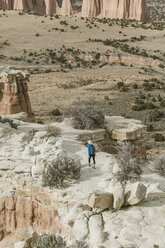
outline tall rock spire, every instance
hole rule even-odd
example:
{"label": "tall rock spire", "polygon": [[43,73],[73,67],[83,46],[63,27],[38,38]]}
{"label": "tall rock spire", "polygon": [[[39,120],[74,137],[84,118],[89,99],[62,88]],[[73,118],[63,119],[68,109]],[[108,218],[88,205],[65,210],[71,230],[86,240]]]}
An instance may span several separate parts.
{"label": "tall rock spire", "polygon": [[70,0],[63,0],[62,4],[62,8],[61,9],[60,14],[66,16],[70,16],[74,13],[73,12],[72,6]]}

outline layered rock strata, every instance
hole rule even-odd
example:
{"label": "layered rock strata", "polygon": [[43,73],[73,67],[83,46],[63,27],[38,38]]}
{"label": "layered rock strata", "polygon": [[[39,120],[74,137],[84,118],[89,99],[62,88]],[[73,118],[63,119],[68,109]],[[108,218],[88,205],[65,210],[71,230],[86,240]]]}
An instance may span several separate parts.
{"label": "layered rock strata", "polygon": [[43,14],[52,15],[56,13],[56,0],[0,0],[0,8],[6,10],[30,10],[43,15]]}
{"label": "layered rock strata", "polygon": [[28,92],[28,88],[27,84],[30,74],[19,71],[9,70],[10,71],[5,71],[0,73],[0,113],[6,115],[14,114],[18,113],[23,112],[27,113],[27,120],[30,122],[35,122],[35,119],[33,111],[32,111],[29,97]]}
{"label": "layered rock strata", "polygon": [[82,12],[82,16],[85,17],[96,17],[98,16],[102,18],[110,18],[129,19],[135,19],[139,21],[149,21],[150,17],[148,12],[147,7],[145,0],[85,0],[83,1]]}

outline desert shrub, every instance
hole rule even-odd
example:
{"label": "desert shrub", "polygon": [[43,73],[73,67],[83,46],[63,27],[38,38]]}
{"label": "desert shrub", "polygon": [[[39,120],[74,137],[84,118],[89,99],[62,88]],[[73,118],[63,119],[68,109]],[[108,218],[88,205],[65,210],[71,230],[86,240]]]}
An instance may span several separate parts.
{"label": "desert shrub", "polygon": [[2,118],[0,115],[0,122],[3,123],[9,123],[10,127],[16,129],[17,129],[17,126],[14,122],[14,121],[8,118]]}
{"label": "desert shrub", "polygon": [[63,237],[58,236],[57,238],[55,235],[50,235],[46,234],[46,235],[39,236],[38,240],[37,241],[36,248],[67,248],[66,243],[62,238]]}
{"label": "desert shrub", "polygon": [[138,105],[133,105],[132,108],[133,111],[141,111],[145,109],[145,107],[146,109],[145,104],[140,104]]}
{"label": "desert shrub", "polygon": [[42,235],[38,237],[37,243],[35,247],[36,248],[87,248],[89,247],[85,241],[80,241],[76,240],[73,245],[69,246],[68,247],[65,241],[64,241],[62,237],[54,235],[50,235],[46,234],[47,235]]}
{"label": "desert shrub", "polygon": [[50,137],[51,136],[56,137],[60,136],[61,132],[60,128],[53,126],[48,125],[45,127],[46,133],[47,131],[47,136]]}
{"label": "desert shrub", "polygon": [[61,155],[52,161],[48,162],[45,163],[45,170],[43,174],[43,179],[45,186],[53,187],[57,187],[58,188],[64,186],[64,181],[72,179],[78,179],[80,176],[80,162],[72,157],[70,156],[63,156]]}
{"label": "desert shrub", "polygon": [[148,124],[147,126],[147,130],[148,132],[152,132],[154,129],[154,128],[152,124]]}
{"label": "desert shrub", "polygon": [[133,180],[139,178],[139,177],[142,172],[141,165],[141,161],[140,156],[138,157],[133,156],[135,148],[134,147],[134,146],[127,143],[118,148],[118,153],[116,156],[116,160],[119,167],[119,170],[116,172],[114,174],[115,179],[123,185],[125,185],[126,184],[128,180]]}
{"label": "desert shrub", "polygon": [[162,107],[165,107],[165,100],[162,100],[160,103],[161,108]]}
{"label": "desert shrub", "polygon": [[158,101],[162,101],[162,98],[160,94],[158,96]]}
{"label": "desert shrub", "polygon": [[155,111],[150,112],[149,116],[149,120],[150,122],[154,122],[158,120],[158,118],[162,117],[163,116],[163,112],[162,112],[158,110],[153,110]]}
{"label": "desert shrub", "polygon": [[165,138],[162,133],[154,133],[153,136],[152,136],[155,142],[160,142],[165,140]]}
{"label": "desert shrub", "polygon": [[137,83],[134,83],[132,87],[134,89],[138,89],[138,87]]}
{"label": "desert shrub", "polygon": [[54,116],[61,116],[62,114],[58,108],[54,108],[56,109],[52,110],[50,114]]}
{"label": "desert shrub", "polygon": [[68,117],[72,117],[73,125],[75,128],[82,129],[88,129],[103,128],[104,126],[104,115],[100,106],[100,103],[93,99],[90,99],[86,100],[77,100],[73,101],[66,109],[65,108],[64,115]]}
{"label": "desert shrub", "polygon": [[158,156],[154,161],[154,168],[155,172],[164,177],[165,177],[165,155],[161,154],[163,155]]}
{"label": "desert shrub", "polygon": [[28,143],[29,143],[33,140],[34,136],[37,131],[38,130],[33,129],[28,132],[28,133],[23,136],[22,141]]}
{"label": "desert shrub", "polygon": [[119,82],[118,81],[117,86],[119,89],[124,86],[124,82]]}

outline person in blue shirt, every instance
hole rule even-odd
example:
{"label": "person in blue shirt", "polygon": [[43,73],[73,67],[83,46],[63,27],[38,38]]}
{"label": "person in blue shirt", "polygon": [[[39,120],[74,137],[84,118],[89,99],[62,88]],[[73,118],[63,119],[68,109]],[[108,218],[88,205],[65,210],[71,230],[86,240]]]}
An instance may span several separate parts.
{"label": "person in blue shirt", "polygon": [[88,142],[88,165],[90,168],[91,157],[93,160],[94,165],[91,167],[95,169],[96,168],[95,165],[96,164],[95,159],[95,146],[93,145],[91,140],[89,141]]}

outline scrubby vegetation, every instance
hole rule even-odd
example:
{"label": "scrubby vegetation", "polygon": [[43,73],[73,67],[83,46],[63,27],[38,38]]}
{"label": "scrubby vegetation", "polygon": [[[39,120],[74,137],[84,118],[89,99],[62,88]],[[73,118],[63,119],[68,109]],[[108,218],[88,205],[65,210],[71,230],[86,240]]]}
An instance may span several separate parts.
{"label": "scrubby vegetation", "polygon": [[80,162],[74,158],[70,156],[64,155],[60,154],[62,155],[59,155],[52,161],[46,163],[45,165],[45,169],[43,173],[43,177],[42,182],[43,180],[43,186],[55,187],[60,188],[58,187],[63,187],[65,183],[69,180],[74,179],[78,179],[80,176]]}
{"label": "scrubby vegetation", "polygon": [[60,128],[54,126],[48,125],[47,125],[45,129],[47,133],[48,138],[49,137],[54,136],[52,137],[56,137],[60,136],[61,132]]}
{"label": "scrubby vegetation", "polygon": [[65,116],[71,117],[73,122],[73,126],[78,129],[90,129],[103,128],[104,126],[104,115],[100,106],[100,103],[93,99],[83,100],[82,101],[78,99],[78,100],[73,101],[65,110]]}
{"label": "scrubby vegetation", "polygon": [[67,245],[65,241],[62,237],[54,235],[50,235],[46,234],[47,235],[42,235],[38,237],[37,243],[35,248],[88,248],[88,246],[85,241],[75,241],[73,245],[67,246]]}
{"label": "scrubby vegetation", "polygon": [[163,154],[162,154],[157,157],[156,158],[153,162],[155,172],[164,177],[165,177],[165,155]]}
{"label": "scrubby vegetation", "polygon": [[116,161],[119,167],[119,170],[113,175],[117,181],[121,183],[124,186],[128,181],[137,180],[141,174],[142,173],[140,156],[134,156],[135,147],[130,144],[127,143],[118,148],[118,153],[116,156]]}

